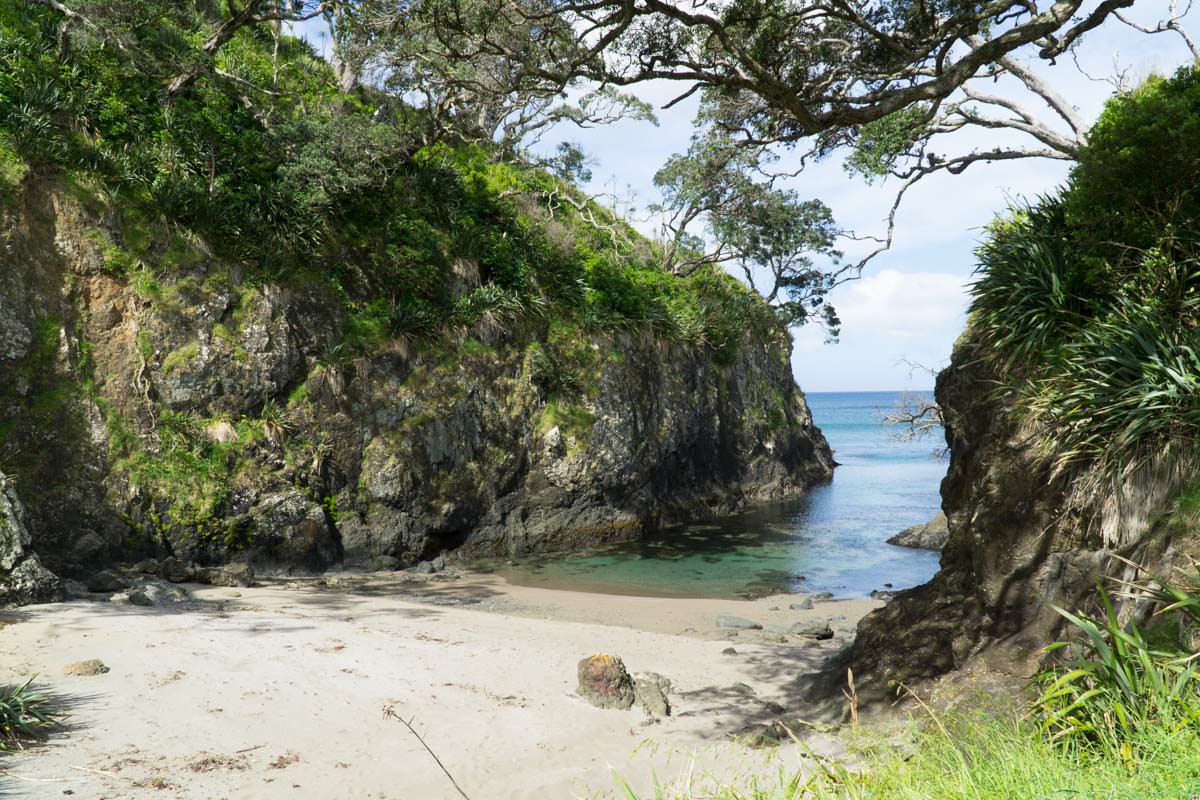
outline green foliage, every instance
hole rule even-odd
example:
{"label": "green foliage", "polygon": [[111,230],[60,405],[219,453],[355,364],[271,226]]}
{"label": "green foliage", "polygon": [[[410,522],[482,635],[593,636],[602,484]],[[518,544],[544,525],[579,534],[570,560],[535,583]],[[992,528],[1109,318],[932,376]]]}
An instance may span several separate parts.
{"label": "green foliage", "polygon": [[688,773],[643,795],[618,778],[618,796],[630,800],[641,798],[660,800],[1024,800],[1062,798],[1081,800],[1112,800],[1187,799],[1200,791],[1200,736],[1192,729],[1147,728],[1139,731],[1126,757],[1098,757],[1047,741],[1031,722],[1006,715],[964,713],[932,716],[910,736],[883,739],[857,736],[844,762],[813,756],[803,760],[798,769],[729,781],[707,775],[704,763],[689,766]]}
{"label": "green foliage", "polygon": [[1170,257],[1193,257],[1200,253],[1200,160],[1196,156],[1200,143],[1200,70],[1183,68],[1171,79],[1153,76],[1135,90],[1112,99],[1088,135],[1088,144],[1081,153],[1065,196],[1067,211],[1081,245],[1090,255],[1110,261],[1115,268],[1138,264],[1140,253],[1158,246]]}
{"label": "green foliage", "polygon": [[245,419],[233,423],[235,437],[229,442],[216,441],[208,429],[216,423],[228,423],[227,419],[204,420],[191,414],[160,408],[158,412],[157,445],[149,448],[117,415],[110,415],[108,421],[109,437],[117,468],[125,472],[131,485],[142,491],[153,506],[147,510],[154,533],[193,544],[209,541],[228,542],[233,533],[223,521],[224,508],[237,475],[238,455],[243,449],[266,436],[282,434],[282,426],[272,417],[263,422]]}
{"label": "green foliage", "polygon": [[911,152],[915,143],[928,133],[930,110],[926,104],[914,104],[862,126],[853,133],[853,148],[843,164],[847,172],[863,176],[870,183],[887,176],[899,158]]}
{"label": "green foliage", "polygon": [[[1178,437],[1200,430],[1200,333],[1194,326],[1200,306],[1200,297],[1189,297],[1181,308],[1164,308],[1164,297],[1147,295],[1122,297],[1112,309],[1080,330],[1073,339],[1061,347],[1051,362],[1051,371],[1035,384],[1032,408],[1053,432],[1053,449],[1060,464],[1094,464],[1114,477],[1167,452],[1180,457]],[[1187,273],[1187,282],[1196,278]]]}
{"label": "green foliage", "polygon": [[[1144,741],[1140,733],[1146,730],[1177,731],[1186,727],[1200,734],[1200,679],[1193,660],[1178,645],[1170,651],[1153,648],[1136,623],[1121,624],[1107,593],[1102,588],[1099,593],[1105,614],[1095,618],[1053,607],[1083,635],[1082,656],[1068,667],[1054,669],[1039,676],[1042,692],[1034,705],[1034,717],[1051,742],[1067,742],[1073,749],[1090,748],[1107,757],[1134,758],[1132,748]],[[1062,641],[1049,649],[1055,650],[1069,645]]]}
{"label": "green foliage", "polygon": [[1009,392],[1037,425],[1057,467],[1096,467],[1094,489],[1114,485],[1152,457],[1181,456],[1200,431],[1200,265],[1195,244],[1200,241],[1200,209],[1195,196],[1200,175],[1192,154],[1200,150],[1200,82],[1193,71],[1182,71],[1174,79],[1153,78],[1138,90],[1110,101],[1064,191],[995,223],[978,252],[980,265],[971,308],[971,335],[1000,377],[1000,389]]}
{"label": "green foliage", "polygon": [[[676,271],[685,273],[725,262],[735,263],[752,289],[762,294],[775,309],[781,324],[792,328],[815,320],[836,337],[840,322],[825,298],[843,276],[842,253],[833,246],[840,233],[827,206],[818,199],[803,200],[796,191],[776,188],[773,181],[761,178],[768,156],[736,144],[728,135],[709,130],[705,136],[695,135],[687,153],[673,155],[653,179],[664,195],[664,204],[654,207],[663,214],[670,240],[665,247],[665,261]],[[702,221],[719,247],[707,253],[704,242],[691,228]]]}
{"label": "green foliage", "polygon": [[[566,180],[584,178],[586,156],[569,145],[547,164],[559,175],[520,162],[492,144],[428,142],[429,109],[417,111],[372,89],[342,92],[329,65],[298,40],[284,36],[276,44],[265,29],[243,27],[216,53],[212,66],[189,90],[163,103],[164,83],[200,61],[196,46],[212,33],[215,21],[206,8],[144,0],[136,9],[82,0],[86,12],[102,22],[112,38],[93,36],[83,24],[69,25],[65,48],[60,46],[61,15],[42,4],[3,4],[0,23],[0,179],[18,181],[28,167],[73,174],[114,220],[114,230],[98,241],[107,269],[132,281],[138,294],[166,312],[177,302],[193,268],[206,262],[237,264],[243,282],[281,281],[323,285],[346,305],[346,356],[368,354],[399,337],[420,347],[464,330],[491,340],[534,336],[549,318],[569,318],[597,331],[645,326],[675,340],[722,350],[739,342],[747,324],[770,326],[768,314],[747,315],[728,287],[708,277],[688,281],[665,273],[651,246],[614,215],[582,197]],[[605,89],[557,112],[569,117],[642,111]],[[734,304],[743,328],[736,332],[721,310]]]}
{"label": "green foliage", "polygon": [[21,748],[24,742],[42,739],[52,730],[60,726],[65,718],[53,696],[32,687],[34,677],[21,684],[0,687],[0,751],[13,748]]}
{"label": "green foliage", "polygon": [[1047,199],[1036,205],[1013,212],[1010,218],[993,222],[986,239],[977,252],[980,276],[972,288],[972,327],[1007,373],[1035,365],[1044,354],[1051,352],[1085,321],[1092,293],[1081,271],[1072,263],[1065,234],[1065,216],[1060,202]]}

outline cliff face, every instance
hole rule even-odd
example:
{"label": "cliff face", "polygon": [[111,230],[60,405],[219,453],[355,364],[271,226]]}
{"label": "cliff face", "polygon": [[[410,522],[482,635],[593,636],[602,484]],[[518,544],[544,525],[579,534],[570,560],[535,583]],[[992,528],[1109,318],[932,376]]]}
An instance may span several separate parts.
{"label": "cliff face", "polygon": [[[1131,477],[1119,492],[1090,497],[1080,493],[1092,474],[1056,475],[1050,467],[1051,456],[1037,446],[1018,409],[995,394],[995,376],[978,356],[968,334],[937,381],[937,399],[943,411],[951,461],[940,491],[950,531],[937,575],[928,583],[897,594],[892,602],[863,619],[850,659],[859,688],[877,697],[888,691],[889,680],[912,684],[962,668],[1019,680],[1031,676],[1044,660],[1043,648],[1062,633],[1062,619],[1048,604],[1074,609],[1095,601],[1097,581],[1107,576],[1131,577],[1111,555],[1118,554],[1161,573],[1193,546],[1188,524],[1169,514],[1173,475],[1152,466]],[[1119,614],[1131,615],[1139,609],[1117,598]]]}
{"label": "cliff face", "polygon": [[484,325],[443,342],[398,340],[370,355],[343,356],[340,345],[351,322],[327,289],[296,283],[242,280],[236,265],[217,262],[200,243],[154,227],[143,232],[170,270],[149,262],[123,263],[112,220],[121,213],[69,184],[30,177],[5,219],[0,290],[0,424],[4,462],[26,504],[32,545],[49,568],[71,575],[109,560],[172,555],[207,563],[246,559],[272,569],[320,569],[336,563],[386,569],[457,549],[472,555],[511,555],[635,537],[655,526],[761,499],[792,495],[832,474],[831,454],[790,374],[787,334],[745,338],[732,357],[670,343],[648,333],[564,334],[553,323],[519,331]]}

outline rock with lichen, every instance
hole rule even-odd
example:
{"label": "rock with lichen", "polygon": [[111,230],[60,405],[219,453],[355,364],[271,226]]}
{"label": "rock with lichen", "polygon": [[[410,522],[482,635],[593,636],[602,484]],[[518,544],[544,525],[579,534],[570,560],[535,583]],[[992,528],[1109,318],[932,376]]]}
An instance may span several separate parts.
{"label": "rock with lichen", "polygon": [[636,699],[634,683],[623,662],[619,657],[606,654],[597,654],[581,660],[578,665],[578,694],[596,707],[606,709],[628,709],[632,707]]}

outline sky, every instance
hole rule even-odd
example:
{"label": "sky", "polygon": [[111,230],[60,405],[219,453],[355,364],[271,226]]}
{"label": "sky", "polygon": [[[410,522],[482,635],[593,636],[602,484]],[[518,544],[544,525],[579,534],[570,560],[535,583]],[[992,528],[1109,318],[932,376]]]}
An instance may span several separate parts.
{"label": "sky", "polygon": [[[838,342],[829,344],[823,331],[811,325],[794,331],[793,371],[804,391],[928,390],[932,385],[931,371],[947,365],[954,340],[962,333],[975,260],[973,254],[985,225],[1011,203],[1050,192],[1063,183],[1070,165],[1063,161],[1025,160],[974,165],[958,176],[937,172],[910,189],[897,217],[893,248],[871,261],[860,279],[838,286],[829,297],[844,324]],[[561,141],[577,141],[592,158],[589,191],[611,193],[642,210],[658,198],[651,179],[670,155],[687,150],[697,103],[692,99],[665,111],[660,108],[681,91],[680,84],[655,83],[635,87],[631,92],[657,107],[658,125],[630,120],[588,130],[565,125],[554,130],[536,147],[548,153]],[[1070,58],[1060,58],[1054,66],[1039,62],[1037,70],[1091,122],[1098,114],[1114,86],[1096,78],[1114,75],[1114,64],[1120,64],[1134,82],[1153,72],[1168,74],[1191,58],[1185,46],[1174,34],[1145,35],[1112,20],[1085,37],[1078,59],[1091,78],[1083,75]],[[790,185],[804,196],[820,198],[831,208],[839,225],[856,233],[881,235],[895,192],[894,181],[870,185],[845,173],[837,159],[810,167]],[[1129,16],[1147,23],[1166,16],[1169,0],[1138,0]],[[994,146],[999,140],[992,134],[961,133],[952,152]],[[1200,34],[1200,11],[1184,22],[1194,36]],[[652,233],[653,222],[639,223],[644,232]]]}
{"label": "sky", "polygon": [[[864,391],[932,388],[932,373],[913,364],[935,369],[947,365],[953,342],[962,333],[980,230],[1012,201],[1039,196],[1062,184],[1070,165],[1064,161],[1036,160],[974,165],[960,175],[935,174],[921,181],[908,193],[898,215],[893,248],[870,262],[861,278],[836,288],[830,297],[843,323],[838,343],[827,343],[825,332],[813,325],[795,331],[792,364],[797,381],[804,391]],[[593,157],[591,189],[640,198],[642,207],[656,198],[651,177],[671,154],[687,150],[695,103],[658,112],[659,124],[625,122],[598,129],[559,128],[555,136],[579,142]],[[870,184],[846,174],[838,160],[808,168],[793,185],[802,195],[820,198],[831,208],[839,225],[861,234],[883,234],[885,217],[894,197],[894,182]],[[1115,56],[1135,81],[1152,72],[1169,73],[1190,58],[1187,48],[1173,35],[1148,36],[1121,25],[1109,24],[1091,33],[1080,49],[1080,61],[1092,77],[1111,76]],[[1091,122],[1113,91],[1112,85],[1083,77],[1070,59],[1060,59],[1057,65],[1038,69]],[[677,84],[637,88],[634,93],[660,107],[680,91]],[[1150,20],[1166,12],[1167,0],[1139,0],[1137,19]],[[964,152],[976,146],[992,146],[997,139],[974,135],[955,144]],[[1200,30],[1200,11],[1188,26]]]}

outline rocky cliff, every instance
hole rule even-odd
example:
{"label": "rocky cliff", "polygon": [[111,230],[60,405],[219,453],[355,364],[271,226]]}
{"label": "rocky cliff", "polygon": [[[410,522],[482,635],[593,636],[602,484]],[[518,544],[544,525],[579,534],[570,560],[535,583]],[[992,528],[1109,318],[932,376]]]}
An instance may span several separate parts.
{"label": "rocky cliff", "polygon": [[[1017,407],[996,390],[997,380],[968,333],[955,349],[951,364],[937,379],[937,398],[944,415],[951,461],[940,491],[950,531],[936,576],[929,583],[898,593],[893,601],[863,619],[848,663],[865,696],[881,697],[898,681],[911,686],[958,669],[1019,683],[1044,664],[1044,647],[1062,634],[1063,620],[1049,605],[1075,609],[1096,602],[1096,582],[1111,576],[1132,577],[1114,553],[1165,575],[1172,562],[1196,551],[1192,519],[1178,513],[1171,500],[1179,488],[1175,471],[1152,464],[1130,477],[1118,491],[1096,495],[1090,491],[1095,476],[1087,472],[1071,475],[1054,472],[1053,455],[1039,443]],[[1127,616],[1140,610],[1130,601],[1119,610]]]}
{"label": "rocky cliff", "polygon": [[[341,349],[353,321],[325,283],[247,278],[238,265],[216,258],[201,241],[162,225],[133,223],[93,191],[64,179],[28,175],[5,215],[0,293],[0,430],[3,461],[28,509],[28,538],[46,566],[65,575],[86,571],[108,561],[172,555],[204,564],[246,559],[266,568],[316,570],[335,564],[381,568],[404,566],[449,550],[482,557],[561,549],[638,536],[659,525],[796,492],[831,475],[831,454],[791,376],[787,333],[749,334],[722,355],[636,330],[586,334],[548,320],[508,327],[488,321],[438,340],[395,337],[369,353]],[[479,281],[468,264],[455,269],[466,291]]]}

